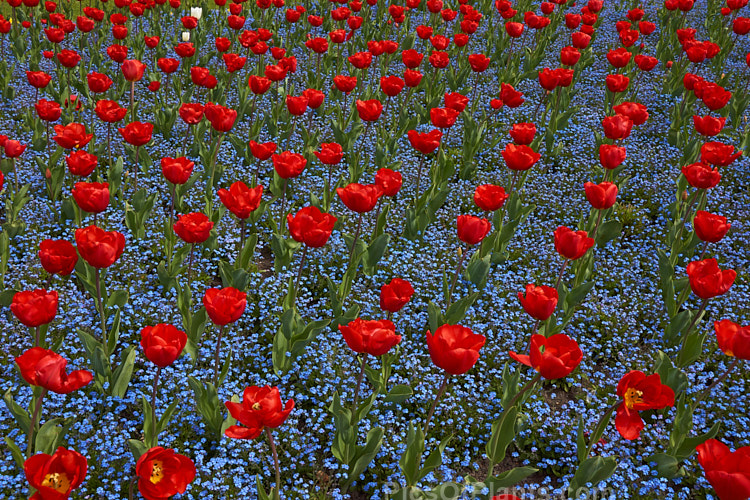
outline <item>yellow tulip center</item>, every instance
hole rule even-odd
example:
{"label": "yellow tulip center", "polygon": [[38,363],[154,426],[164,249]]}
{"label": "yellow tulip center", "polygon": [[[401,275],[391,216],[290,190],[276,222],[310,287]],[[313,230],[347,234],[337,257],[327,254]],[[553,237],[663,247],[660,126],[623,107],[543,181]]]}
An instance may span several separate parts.
{"label": "yellow tulip center", "polygon": [[259,402],[257,402],[252,405],[252,409],[257,411],[261,409],[261,406]]}
{"label": "yellow tulip center", "polygon": [[625,393],[624,398],[625,405],[629,409],[633,409],[634,405],[643,403],[643,392],[633,388],[628,388]]}
{"label": "yellow tulip center", "polygon": [[154,461],[152,466],[152,470],[150,480],[153,484],[157,484],[162,480],[164,475],[163,470],[163,465],[161,461]]}
{"label": "yellow tulip center", "polygon": [[70,490],[71,481],[65,473],[51,473],[44,476],[44,478],[42,482],[42,486],[53,489],[57,492],[65,494]]}

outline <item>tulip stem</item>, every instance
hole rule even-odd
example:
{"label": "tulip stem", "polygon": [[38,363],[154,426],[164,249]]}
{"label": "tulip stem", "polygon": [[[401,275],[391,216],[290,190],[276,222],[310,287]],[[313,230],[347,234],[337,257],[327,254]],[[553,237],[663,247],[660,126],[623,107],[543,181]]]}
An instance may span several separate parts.
{"label": "tulip stem", "polygon": [[419,196],[419,195],[421,180],[422,173],[425,161],[425,155],[420,155],[420,161],[418,169],[417,177],[416,182],[415,199],[415,203]]}
{"label": "tulip stem", "polygon": [[458,262],[452,282],[448,294],[446,301],[446,310],[450,307],[452,300],[452,296],[454,292],[460,272],[462,268],[465,258],[471,248],[468,244],[466,250],[462,252]]}
{"label": "tulip stem", "polygon": [[709,241],[704,241],[702,248],[701,254],[699,260],[704,260],[704,259],[707,249]]}
{"label": "tulip stem", "polygon": [[449,380],[450,374],[446,372],[444,376],[435,399],[432,404],[430,408],[426,417],[424,429],[424,434],[426,435],[430,425],[430,422],[439,402],[445,391]]}
{"label": "tulip stem", "polygon": [[135,81],[131,81],[130,103],[130,107],[131,121],[135,121],[134,98],[135,84]]}
{"label": "tulip stem", "polygon": [[99,268],[95,268],[95,287],[97,303],[101,321],[103,349],[108,360],[109,357],[109,351],[107,335],[106,322],[103,300],[102,299],[100,279],[100,272]]}
{"label": "tulip stem", "polygon": [[735,357],[734,359],[726,371],[720,376],[713,381],[695,400],[692,406],[694,411],[700,403],[707,397],[711,394],[712,390],[726,379],[739,363],[740,359]]}
{"label": "tulip stem", "polygon": [[568,259],[565,259],[562,265],[555,285],[555,289],[559,291],[559,289],[564,273],[569,261]]}
{"label": "tulip stem", "polygon": [[[693,319],[685,331],[683,335],[685,340],[686,340],[689,334],[698,321],[701,317],[706,308],[708,303],[708,299],[704,299],[699,308]],[[689,285],[686,285],[686,288],[689,288]]]}
{"label": "tulip stem", "polygon": [[506,409],[512,408],[524,394],[530,390],[534,385],[540,381],[542,377],[540,373],[536,373],[536,375],[525,384],[515,395],[511,400],[508,405]]}
{"label": "tulip stem", "polygon": [[276,483],[277,493],[279,498],[281,498],[280,492],[281,488],[280,470],[277,450],[275,442],[273,438],[271,429],[268,427],[265,428],[266,435],[268,439],[272,454],[274,462]]}
{"label": "tulip stem", "polygon": [[187,142],[190,134],[191,128],[190,124],[187,125],[186,133],[183,140],[183,146],[182,148],[183,156],[187,156]]}
{"label": "tulip stem", "polygon": [[362,213],[359,213],[358,222],[357,226],[352,243],[352,246],[350,250],[349,261],[349,266],[351,266],[354,252],[361,230],[362,223],[363,217]]}
{"label": "tulip stem", "polygon": [[[606,420],[607,424],[608,424],[612,414],[622,403],[622,401],[618,401],[608,408],[602,415],[594,428],[594,433],[597,434],[599,429],[603,424]],[[584,460],[589,457],[596,443],[592,437],[591,441],[589,442]]]}
{"label": "tulip stem", "polygon": [[36,326],[35,328],[35,332],[34,336],[35,342],[34,346],[36,347],[40,346],[40,326]]}
{"label": "tulip stem", "polygon": [[134,189],[136,190],[138,189],[138,185],[137,183],[138,179],[138,175],[139,165],[138,166],[139,158],[139,152],[140,146],[136,146],[135,162],[134,177]]}
{"label": "tulip stem", "polygon": [[364,376],[367,362],[366,361],[366,354],[362,352],[362,357],[361,362],[360,371],[358,375],[353,401],[352,416],[353,420],[357,409],[358,400],[361,386]]}
{"label": "tulip stem", "polygon": [[595,238],[596,233],[600,226],[602,219],[604,210],[598,210],[598,213],[596,222],[594,227],[590,235],[588,235],[592,238]]}
{"label": "tulip stem", "polygon": [[27,458],[31,457],[33,449],[33,440],[36,429],[40,415],[42,404],[43,399],[47,392],[47,388],[43,388],[39,396],[34,398],[34,409],[31,420],[29,428],[28,442],[27,447]]}
{"label": "tulip stem", "polygon": [[220,352],[221,342],[225,325],[221,325],[219,331],[216,344],[214,363],[214,374],[213,381],[215,387],[219,380],[219,374]]}
{"label": "tulip stem", "polygon": [[282,234],[282,230],[284,226],[284,222],[286,199],[286,193],[288,180],[284,179],[281,198],[282,198],[281,203],[281,210],[279,224],[279,233]]}
{"label": "tulip stem", "polygon": [[158,393],[158,385],[162,369],[161,367],[157,367],[156,374],[154,380],[152,393],[151,412],[152,423],[154,432],[155,433],[153,437],[152,442],[148,447],[155,447],[158,441],[156,413],[156,408]]}
{"label": "tulip stem", "polygon": [[298,270],[295,282],[295,289],[294,287],[295,295],[295,301],[296,303],[296,298],[299,288],[300,281],[303,269],[308,248],[308,246],[304,245]]}

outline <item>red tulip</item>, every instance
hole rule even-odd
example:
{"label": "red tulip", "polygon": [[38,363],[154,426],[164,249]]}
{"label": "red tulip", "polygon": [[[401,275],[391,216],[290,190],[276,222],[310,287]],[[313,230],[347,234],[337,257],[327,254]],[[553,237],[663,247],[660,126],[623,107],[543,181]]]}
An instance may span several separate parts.
{"label": "red tulip", "polygon": [[484,211],[493,211],[497,210],[503,206],[509,195],[507,195],[503,187],[491,184],[485,184],[483,185],[479,185],[475,190],[473,198],[475,204]]}
{"label": "red tulip", "polygon": [[705,144],[701,148],[701,162],[705,164],[719,166],[727,166],[740,156],[742,155],[742,150],[735,153],[733,145],[727,145],[717,142],[710,142]]}
{"label": "red tulip", "polygon": [[337,194],[347,208],[358,213],[363,213],[371,211],[374,208],[382,194],[381,188],[375,184],[364,185],[357,183],[352,183],[344,187],[340,187],[335,190]]}
{"label": "red tulip", "polygon": [[623,102],[612,109],[618,114],[629,118],[635,126],[641,125],[648,120],[649,114],[646,107],[642,104],[634,102]]}
{"label": "red tulip", "polygon": [[69,242],[65,240],[56,240],[46,239],[41,242],[38,254],[43,268],[50,274],[69,275],[73,270],[78,260],[78,254],[74,246]]}
{"label": "red tulip", "polygon": [[700,134],[709,137],[715,136],[719,134],[725,125],[726,118],[716,118],[709,115],[702,117],[694,114],[693,121],[695,130]]}
{"label": "red tulip", "polygon": [[485,337],[474,333],[468,328],[458,325],[442,325],[432,334],[428,329],[426,336],[429,352],[433,363],[450,374],[457,375],[465,373],[473,367],[479,358],[479,351],[485,343]]}
{"label": "red tulip", "polygon": [[536,286],[532,284],[527,284],[525,288],[525,295],[518,291],[518,298],[523,308],[527,314],[540,321],[546,321],[552,314],[556,308],[558,301],[558,293],[556,289],[548,286]]}
{"label": "red tulip", "polygon": [[191,125],[199,124],[202,120],[204,115],[204,106],[198,103],[183,103],[179,109],[179,116],[186,124]]}
{"label": "red tulip", "polygon": [[144,123],[137,121],[129,123],[123,128],[118,128],[118,131],[126,142],[133,146],[139,147],[144,145],[151,141],[154,125],[151,123]]}
{"label": "red tulip", "polygon": [[204,114],[211,124],[215,131],[227,133],[231,130],[237,117],[237,111],[223,106],[214,104],[209,102],[204,106]]}
{"label": "red tulip", "polygon": [[715,439],[710,439],[696,447],[698,454],[698,461],[704,470],[707,481],[711,484],[720,500],[745,500],[750,497],[750,447],[742,447],[733,452],[724,444]]}
{"label": "red tulip", "polygon": [[314,152],[315,155],[321,163],[328,165],[336,165],[343,159],[343,150],[341,145],[337,143],[321,143],[321,152]]}
{"label": "red tulip", "polygon": [[595,240],[589,237],[586,231],[574,231],[561,225],[554,233],[554,242],[556,251],[563,257],[570,260],[575,260],[585,255],[594,244]]}
{"label": "red tulip", "polygon": [[254,188],[249,188],[243,181],[236,181],[230,186],[229,190],[225,189],[219,189],[218,195],[222,203],[239,219],[245,219],[249,218],[251,213],[259,207],[263,190],[263,186],[258,186]]}
{"label": "red tulip", "polygon": [[691,289],[697,296],[705,300],[727,293],[735,281],[737,273],[731,269],[721,270],[716,259],[711,258],[703,260],[690,262],[687,266],[686,271],[688,276]]}
{"label": "red tulip", "polygon": [[408,130],[408,138],[411,145],[420,152],[425,155],[433,153],[439,146],[443,134],[440,130],[436,129],[426,133],[420,133],[415,130]]}
{"label": "red tulip", "polygon": [[383,196],[393,197],[400,191],[403,181],[401,173],[392,170],[387,168],[380,168],[376,173],[374,180],[376,185],[380,188]]}
{"label": "red tulip", "polygon": [[123,120],[127,113],[127,109],[120,106],[117,102],[109,100],[98,100],[94,110],[99,119],[107,123],[113,123]]}
{"label": "red tulip", "polygon": [[510,351],[510,356],[517,361],[531,367],[545,379],[552,380],[563,378],[573,372],[582,359],[582,353],[576,341],[563,334],[557,334],[547,337],[535,333],[531,338],[529,355],[520,355]]}
{"label": "red tulip", "polygon": [[177,453],[173,450],[160,447],[155,447],[142,454],[136,464],[136,474],[138,478],[138,490],[146,500],[164,500],[170,498],[174,495],[184,493],[187,487],[194,479],[196,472],[194,463],[187,457]]}
{"label": "red tulip", "polygon": [[309,206],[299,210],[295,216],[287,213],[287,222],[291,236],[297,241],[313,248],[324,246],[328,240],[331,234],[337,218],[330,214],[321,212],[317,207]]}
{"label": "red tulip", "polygon": [[727,218],[723,216],[712,214],[706,211],[698,210],[694,218],[693,223],[694,229],[697,235],[702,241],[715,243],[721,240],[726,234],[731,227],[731,224],[727,223]]}
{"label": "red tulip", "polygon": [[536,133],[536,127],[534,123],[515,123],[509,132],[515,143],[521,145],[529,145],[533,140]]}
{"label": "red tulip", "polygon": [[40,119],[49,122],[53,122],[60,118],[62,111],[61,107],[57,102],[53,101],[48,101],[44,99],[40,99],[35,105],[36,111]]}
{"label": "red tulip", "polygon": [[602,124],[606,137],[613,140],[625,140],[630,134],[633,124],[632,120],[624,115],[615,115],[607,117],[602,120]]}
{"label": "red tulip", "polygon": [[176,185],[186,183],[192,174],[194,163],[185,157],[173,158],[166,157],[162,158],[160,163],[163,176],[171,183]]}
{"label": "red tulip", "polygon": [[444,108],[432,108],[430,111],[430,117],[432,125],[439,128],[449,128],[454,125],[460,113],[456,109],[446,107]]}
{"label": "red tulip", "polygon": [[503,159],[505,160],[506,164],[511,170],[524,171],[529,169],[541,158],[540,154],[536,152],[528,146],[524,145],[507,144],[505,148],[502,152]]}
{"label": "red tulip", "polygon": [[52,78],[50,75],[42,71],[27,71],[26,73],[29,84],[38,89],[46,88],[46,87],[50,82]]}
{"label": "red tulip", "polygon": [[16,358],[15,361],[24,380],[31,385],[43,388],[58,394],[67,394],[76,391],[90,383],[93,378],[92,372],[84,370],[74,370],[70,374],[66,374],[67,360],[53,351],[39,347],[32,347]]}
{"label": "red tulip", "polygon": [[721,175],[717,169],[705,164],[699,162],[686,166],[682,167],[682,172],[690,186],[701,189],[709,189],[715,187],[719,182],[721,178]]}
{"label": "red tulip", "polygon": [[203,243],[210,237],[210,233],[214,226],[214,224],[204,213],[197,212],[181,215],[173,225],[174,232],[184,241],[191,244],[199,243]]}
{"label": "red tulip", "polygon": [[267,386],[263,387],[249,386],[243,392],[242,403],[224,402],[230,414],[242,425],[232,425],[224,432],[227,437],[238,439],[254,439],[260,436],[265,427],[276,428],[282,424],[294,408],[294,401],[290,398],[283,407],[278,388]]}
{"label": "red tulip", "polygon": [[375,321],[377,320],[365,320],[358,318],[345,325],[339,325],[338,328],[347,344],[352,350],[358,353],[365,353],[375,356],[380,356],[386,353],[401,341],[401,336],[395,334],[395,326],[391,321],[387,320]]}
{"label": "red tulip", "polygon": [[400,311],[411,298],[414,293],[412,285],[407,281],[400,278],[393,278],[388,284],[384,284],[381,288],[380,299],[380,307],[384,310],[393,313]]}
{"label": "red tulip", "polygon": [[674,392],[669,386],[662,384],[659,374],[653,374],[647,377],[642,371],[630,371],[619,381],[616,394],[622,398],[622,403],[618,406],[615,422],[616,427],[621,436],[628,440],[633,440],[639,437],[644,424],[639,414],[639,411],[661,409],[674,405]]}
{"label": "red tulip", "polygon": [[750,326],[743,326],[726,319],[714,322],[715,331],[719,348],[724,354],[741,359],[746,360],[750,359]]}
{"label": "red tulip", "polygon": [[474,245],[480,243],[489,232],[491,228],[490,222],[486,219],[470,215],[459,215],[457,218],[457,228],[458,236],[461,240],[469,245]]}
{"label": "red tulip", "polygon": [[244,292],[232,287],[226,287],[221,289],[217,288],[213,288],[206,290],[203,301],[207,313],[210,319],[217,325],[222,326],[235,322],[241,317],[245,310],[247,303],[247,296]]}
{"label": "red tulip", "polygon": [[604,182],[597,184],[590,182],[586,182],[584,185],[586,197],[593,208],[600,210],[611,208],[615,203],[618,192],[618,188],[616,184],[609,182]]}
{"label": "red tulip", "polygon": [[377,98],[365,101],[359,100],[356,101],[356,109],[361,120],[368,122],[376,121],[381,115],[383,108],[382,104]]}
{"label": "red tulip", "polygon": [[95,183],[77,182],[72,191],[72,195],[77,205],[83,210],[90,213],[100,213],[106,210],[109,204],[110,193],[108,183]]}
{"label": "red tulip", "polygon": [[141,339],[140,343],[144,351],[145,356],[153,363],[162,368],[169,366],[179,357],[187,342],[187,337],[186,333],[169,324],[160,323],[152,327],[151,326],[145,327],[141,330]]}
{"label": "red tulip", "polygon": [[31,291],[21,291],[14,294],[10,307],[11,311],[19,320],[24,325],[34,328],[51,322],[56,315],[58,304],[58,293],[54,291],[49,292],[45,289],[38,289]]}
{"label": "red tulip", "polygon": [[7,139],[4,146],[5,155],[10,158],[16,158],[20,156],[25,150],[27,146],[22,144],[18,140],[13,140]]}
{"label": "red tulip", "polygon": [[32,500],[63,500],[68,498],[74,490],[78,488],[86,477],[87,469],[87,461],[85,457],[76,451],[67,449],[59,446],[52,456],[41,452],[26,459],[23,465],[25,475],[30,486],[36,490]]}
{"label": "red tulip", "polygon": [[98,162],[98,158],[94,155],[82,150],[78,150],[70,153],[66,158],[66,163],[71,173],[71,174],[82,177],[88,176],[96,169]]}
{"label": "red tulip", "polygon": [[141,80],[143,76],[147,66],[138,60],[126,60],[122,62],[121,69],[124,77],[127,81],[134,82]]}
{"label": "red tulip", "polygon": [[273,154],[272,157],[274,168],[279,176],[284,179],[294,178],[300,175],[308,162],[302,155],[285,151],[279,154]]}
{"label": "red tulip", "polygon": [[599,150],[599,157],[601,165],[606,169],[612,169],[616,168],[622,164],[626,157],[626,148],[607,144],[601,144]]}
{"label": "red tulip", "polygon": [[267,142],[261,144],[251,140],[249,144],[252,155],[257,159],[261,161],[268,160],[273,154],[276,150],[277,145],[273,142]]}
{"label": "red tulip", "polygon": [[124,249],[125,241],[124,235],[116,231],[108,232],[94,225],[91,225],[85,228],[78,228],[75,233],[75,238],[78,251],[82,258],[91,266],[99,269],[111,266],[122,254]]}

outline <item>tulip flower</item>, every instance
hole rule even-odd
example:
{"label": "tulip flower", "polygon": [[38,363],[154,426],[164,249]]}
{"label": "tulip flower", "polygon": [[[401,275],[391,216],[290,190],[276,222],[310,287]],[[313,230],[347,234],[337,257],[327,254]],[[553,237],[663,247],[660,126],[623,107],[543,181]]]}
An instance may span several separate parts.
{"label": "tulip flower", "polygon": [[75,370],[68,374],[66,370],[67,360],[53,351],[39,347],[32,347],[14,359],[22,376],[26,382],[33,386],[41,387],[45,390],[54,392],[58,394],[68,394],[89,384],[93,378],[92,372],[84,370]]}
{"label": "tulip flower", "polygon": [[481,209],[485,211],[496,211],[504,205],[509,196],[505,191],[503,187],[491,184],[484,184],[476,187],[473,197],[474,203]]}
{"label": "tulip flower", "polygon": [[557,334],[547,337],[535,333],[531,338],[529,355],[520,355],[510,350],[510,357],[523,364],[531,367],[538,372],[538,377],[553,380],[566,377],[576,368],[582,359],[582,353],[576,341],[563,334]]}
{"label": "tulip flower", "polygon": [[750,497],[750,446],[742,447],[732,452],[728,446],[715,439],[709,439],[696,447],[698,454],[698,461],[704,471],[707,480],[714,489],[719,500],[742,500]]}
{"label": "tulip flower", "polygon": [[235,439],[256,439],[265,430],[273,456],[275,471],[277,492],[281,487],[280,470],[276,448],[271,429],[280,427],[296,405],[291,398],[283,406],[278,388],[267,386],[263,387],[249,386],[243,392],[242,403],[236,403],[229,401],[225,402],[225,406],[240,425],[233,425],[226,429],[225,436]]}
{"label": "tulip flower", "polygon": [[160,447],[153,447],[141,455],[136,464],[136,475],[138,479],[138,490],[146,500],[161,500],[170,498],[177,494],[182,494],[186,491],[187,487],[194,479],[196,472],[195,466],[192,460],[185,456],[174,452],[174,450]]}
{"label": "tulip flower", "polygon": [[662,383],[659,374],[654,374],[647,376],[641,371],[634,370],[627,373],[619,382],[617,388],[617,395],[623,399],[617,409],[615,421],[615,426],[622,437],[628,440],[636,440],[640,435],[640,431],[645,427],[639,412],[646,410],[654,410],[674,406],[675,398],[674,391],[668,386]]}
{"label": "tulip flower", "polygon": [[78,260],[78,254],[74,246],[69,242],[65,240],[57,240],[45,239],[40,244],[40,249],[38,253],[42,266],[49,274],[58,274],[62,276],[71,274]]}
{"label": "tulip flower", "polygon": [[705,300],[722,295],[728,292],[735,280],[737,273],[731,269],[721,270],[715,258],[708,259],[690,262],[687,266],[686,271],[689,279],[689,283],[692,290],[697,296]]}
{"label": "tulip flower", "polygon": [[87,470],[87,461],[85,457],[76,451],[67,449],[59,446],[52,455],[41,453],[31,456],[25,460],[23,467],[25,475],[29,484],[37,492],[33,495],[34,500],[57,499],[67,499],[82,483],[86,476]]}
{"label": "tulip flower", "polygon": [[393,278],[388,284],[384,284],[381,288],[380,297],[380,308],[388,312],[388,318],[390,319],[393,313],[400,311],[410,300],[414,293],[411,283],[400,278]]}
{"label": "tulip flower", "polygon": [[715,243],[719,241],[724,237],[731,227],[726,217],[710,213],[702,210],[698,210],[693,220],[693,225],[697,236],[705,243]]}
{"label": "tulip flower", "polygon": [[219,370],[220,350],[223,331],[226,325],[233,323],[239,319],[245,311],[247,304],[247,294],[233,287],[226,287],[221,289],[217,288],[211,288],[206,291],[203,298],[203,304],[209,317],[214,323],[220,327],[216,345],[214,364],[214,375],[213,382],[215,386],[218,381]]}
{"label": "tulip flower", "polygon": [[545,285],[537,286],[528,283],[525,288],[525,294],[519,291],[517,295],[523,308],[527,313],[538,321],[546,321],[552,314],[556,308],[558,301],[558,293],[557,289]]}

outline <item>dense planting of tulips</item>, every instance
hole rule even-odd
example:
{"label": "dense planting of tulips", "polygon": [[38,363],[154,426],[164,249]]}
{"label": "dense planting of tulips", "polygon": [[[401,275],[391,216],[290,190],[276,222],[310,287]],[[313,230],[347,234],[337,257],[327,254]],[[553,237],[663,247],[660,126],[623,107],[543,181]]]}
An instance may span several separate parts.
{"label": "dense planting of tulips", "polygon": [[749,190],[750,16],[748,1],[512,0],[299,0],[182,0],[4,0],[0,5],[0,224],[0,322],[3,340],[0,497],[42,500],[73,498],[332,498],[517,500],[523,498],[750,498],[750,443],[746,363],[750,356],[750,194]]}

